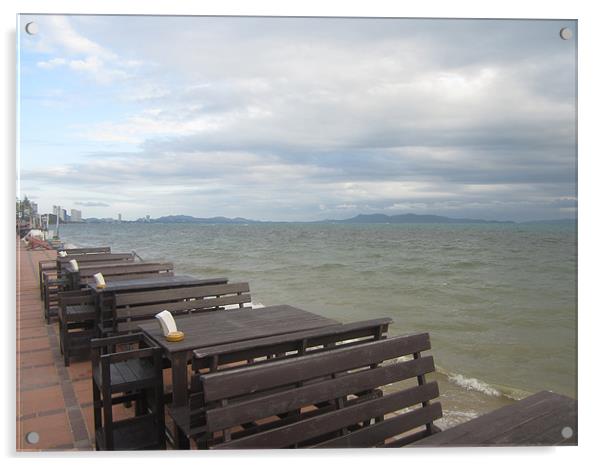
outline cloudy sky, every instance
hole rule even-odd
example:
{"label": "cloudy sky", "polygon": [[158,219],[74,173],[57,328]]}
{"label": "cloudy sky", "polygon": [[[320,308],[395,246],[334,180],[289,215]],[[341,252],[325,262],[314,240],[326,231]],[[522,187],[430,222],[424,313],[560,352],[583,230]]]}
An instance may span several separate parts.
{"label": "cloudy sky", "polygon": [[[84,217],[116,217],[119,212],[126,219],[174,214],[208,217],[219,215],[267,220],[310,220],[350,217],[359,213],[425,213],[461,217],[520,220],[574,217],[576,213],[576,39],[561,40],[558,30],[568,26],[576,33],[574,21],[541,21],[157,17],[139,16],[21,16],[19,31],[19,153],[21,190],[46,212],[55,204],[82,210]],[[24,33],[24,25],[33,20],[39,27],[36,35]]]}

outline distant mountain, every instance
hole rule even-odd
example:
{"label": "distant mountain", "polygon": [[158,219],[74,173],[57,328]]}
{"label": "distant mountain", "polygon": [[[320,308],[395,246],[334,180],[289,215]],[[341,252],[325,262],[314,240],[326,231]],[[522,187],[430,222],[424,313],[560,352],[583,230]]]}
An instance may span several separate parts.
{"label": "distant mountain", "polygon": [[575,217],[574,219],[568,218],[565,218],[561,219],[539,220],[521,222],[521,224],[543,224],[564,225],[573,225],[577,223],[577,219]]}
{"label": "distant mountain", "polygon": [[209,218],[201,218],[185,215],[170,215],[168,216],[164,216],[154,219],[138,219],[138,222],[163,223],[188,223],[211,224],[236,224],[259,223],[256,221],[238,217],[236,218],[229,218],[221,216]]}
{"label": "distant mountain", "polygon": [[451,218],[442,216],[432,215],[405,214],[389,216],[384,214],[361,214],[349,219],[339,220],[328,220],[323,222],[334,223],[342,223],[346,224],[353,223],[383,223],[400,224],[404,223],[408,224],[425,223],[444,223],[448,224],[452,223],[463,224],[470,223],[474,224],[497,223],[516,223],[511,221],[498,221],[477,219],[457,218]]}
{"label": "distant mountain", "polygon": [[[337,220],[325,220],[310,222],[294,222],[297,223],[324,223],[347,224],[460,224],[515,224],[520,222],[462,218],[453,218],[435,215],[423,215],[410,213],[408,214],[394,215],[390,216],[385,214],[360,214],[352,218]],[[220,216],[208,218],[202,218],[186,215],[169,215],[153,219],[149,219],[141,218],[135,221],[138,223],[184,223],[207,224],[246,224],[273,223],[273,222],[253,220],[239,217],[231,218]],[[574,224],[576,219],[567,219],[526,221],[519,224]],[[85,219],[89,223],[112,221],[112,219]]]}

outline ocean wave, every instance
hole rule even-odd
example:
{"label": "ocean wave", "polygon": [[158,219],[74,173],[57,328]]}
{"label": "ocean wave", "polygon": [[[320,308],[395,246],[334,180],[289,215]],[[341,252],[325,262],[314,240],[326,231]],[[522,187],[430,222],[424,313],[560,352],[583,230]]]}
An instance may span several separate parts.
{"label": "ocean wave", "polygon": [[436,371],[447,377],[448,381],[466,390],[478,392],[491,397],[502,397],[517,401],[522,399],[532,394],[527,391],[512,387],[495,384],[491,384],[479,379],[473,377],[469,377],[458,373],[448,372],[437,366]]}
{"label": "ocean wave", "polygon": [[466,422],[479,416],[479,412],[472,410],[464,411],[452,410],[448,410],[444,409],[442,418],[436,421],[436,425],[443,430],[445,430],[455,426]]}
{"label": "ocean wave", "polygon": [[502,392],[498,390],[494,387],[478,379],[474,378],[466,377],[460,374],[455,374],[451,376],[448,376],[448,380],[457,385],[467,390],[476,391],[483,393],[490,396],[494,396],[498,397],[502,396]]}

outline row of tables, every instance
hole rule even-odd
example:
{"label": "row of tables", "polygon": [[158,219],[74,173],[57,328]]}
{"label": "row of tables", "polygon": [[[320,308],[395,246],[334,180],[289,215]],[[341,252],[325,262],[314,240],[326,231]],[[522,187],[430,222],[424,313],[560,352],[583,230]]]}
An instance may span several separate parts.
{"label": "row of tables", "polygon": [[[185,339],[179,342],[169,342],[164,338],[159,324],[155,322],[141,323],[138,328],[159,345],[171,363],[172,371],[173,408],[186,406],[188,402],[188,363],[191,359],[193,350],[211,346],[249,340],[330,326],[340,325],[340,322],[288,305],[279,305],[253,309],[232,310],[176,318],[178,329],[185,333]],[[542,392],[529,398],[418,442],[412,446],[515,445],[528,438],[524,444],[537,445],[548,445],[564,443],[576,444],[576,432],[564,435],[568,428],[563,429],[564,439],[556,433],[566,424],[576,428],[576,401],[550,392]],[[207,282],[188,275],[168,276],[110,282],[100,290],[95,284],[89,285],[98,295],[100,303],[107,302],[117,294],[134,291],[191,286]],[[180,446],[185,446],[186,439],[176,439]]]}

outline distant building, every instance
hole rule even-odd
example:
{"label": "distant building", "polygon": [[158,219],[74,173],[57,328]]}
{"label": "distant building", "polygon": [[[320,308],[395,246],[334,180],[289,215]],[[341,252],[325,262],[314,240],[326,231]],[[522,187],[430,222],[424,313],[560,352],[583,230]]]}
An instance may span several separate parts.
{"label": "distant building", "polygon": [[61,206],[57,206],[53,205],[53,210],[52,214],[57,217],[60,218],[61,216]]}
{"label": "distant building", "polygon": [[71,209],[71,222],[82,222],[82,214],[81,210],[75,209]]}
{"label": "distant building", "polygon": [[120,212],[118,215],[118,222],[121,222],[122,220],[122,215]]}
{"label": "distant building", "polygon": [[60,212],[59,217],[62,222],[68,221],[68,217],[66,209],[60,209]]}
{"label": "distant building", "polygon": [[38,213],[38,207],[37,203],[33,202],[30,202],[31,210],[31,214],[35,215],[36,214]]}
{"label": "distant building", "polygon": [[145,220],[146,222],[150,222],[150,215],[146,215]]}

